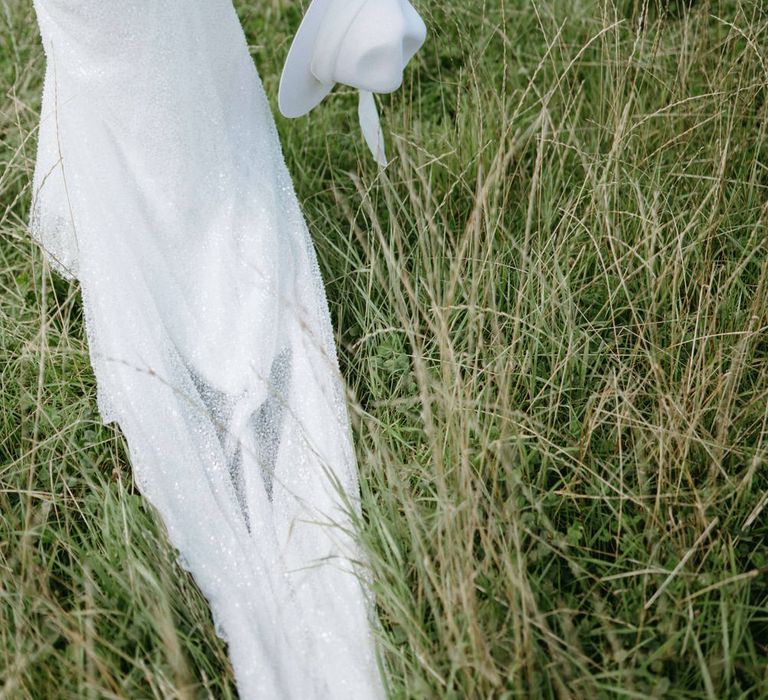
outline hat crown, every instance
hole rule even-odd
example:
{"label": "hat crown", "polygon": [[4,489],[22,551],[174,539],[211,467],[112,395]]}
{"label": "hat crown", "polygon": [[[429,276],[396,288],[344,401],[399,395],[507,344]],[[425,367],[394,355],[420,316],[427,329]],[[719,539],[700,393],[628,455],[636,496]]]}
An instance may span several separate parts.
{"label": "hat crown", "polygon": [[282,72],[278,94],[278,106],[283,116],[296,117],[305,114],[322,101],[338,82],[357,88],[359,92],[358,116],[363,136],[377,163],[383,167],[387,164],[383,133],[373,93],[393,92],[402,84],[404,67],[426,40],[426,25],[408,0],[312,0],[292,43]]}
{"label": "hat crown", "polygon": [[325,84],[341,83],[363,90],[380,93],[392,92],[401,85],[405,66],[425,41],[427,27],[408,0],[332,0],[319,29],[312,56],[311,70],[316,79]]}

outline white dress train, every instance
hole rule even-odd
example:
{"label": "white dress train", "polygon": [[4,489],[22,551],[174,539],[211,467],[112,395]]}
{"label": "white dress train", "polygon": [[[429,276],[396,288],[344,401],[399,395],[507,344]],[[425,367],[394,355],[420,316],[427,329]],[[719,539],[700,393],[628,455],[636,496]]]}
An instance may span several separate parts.
{"label": "white dress train", "polygon": [[227,640],[241,699],[383,698],[373,634],[373,601],[345,508],[359,514],[358,481],[326,298],[314,250],[282,156],[273,119],[231,0],[34,0],[47,60],[30,230],[59,274],[79,280],[100,413],[105,423],[117,421],[125,436],[137,485],[160,514],[183,562],[209,601],[218,633]]}

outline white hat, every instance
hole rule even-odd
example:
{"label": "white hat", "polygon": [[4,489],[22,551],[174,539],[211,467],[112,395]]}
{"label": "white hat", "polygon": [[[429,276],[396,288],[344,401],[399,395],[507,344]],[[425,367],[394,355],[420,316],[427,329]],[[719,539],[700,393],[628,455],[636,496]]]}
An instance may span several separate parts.
{"label": "white hat", "polygon": [[404,67],[426,39],[426,26],[408,0],[313,0],[304,17],[287,56],[280,82],[277,105],[285,117],[296,117],[304,115],[322,101],[331,91],[337,82],[358,88],[360,92],[359,119],[367,143],[378,163],[385,166],[383,137],[372,93],[389,93],[401,87]]}

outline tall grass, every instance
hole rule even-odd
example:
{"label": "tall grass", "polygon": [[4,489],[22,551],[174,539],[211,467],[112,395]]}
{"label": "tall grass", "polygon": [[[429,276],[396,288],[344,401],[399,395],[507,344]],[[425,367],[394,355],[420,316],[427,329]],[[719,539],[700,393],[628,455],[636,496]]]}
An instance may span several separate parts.
{"label": "tall grass", "polygon": [[[321,258],[353,420],[365,510],[359,531],[372,565],[392,698],[768,698],[768,262],[766,232],[768,177],[768,8],[762,1],[662,2],[588,0],[453,0],[420,4],[430,39],[409,70],[403,90],[381,100],[392,163],[384,172],[373,166],[355,129],[354,94],[343,89],[304,120],[277,120],[286,156]],[[25,230],[43,61],[30,6],[20,0],[4,0],[0,76],[4,96],[0,121],[2,399],[0,403],[0,685],[1,698],[232,698],[235,693],[225,645],[215,636],[204,599],[176,563],[156,516],[134,490],[121,435],[98,422],[77,286],[52,275]],[[282,58],[302,12],[297,3],[237,3],[267,93],[274,98]]]}

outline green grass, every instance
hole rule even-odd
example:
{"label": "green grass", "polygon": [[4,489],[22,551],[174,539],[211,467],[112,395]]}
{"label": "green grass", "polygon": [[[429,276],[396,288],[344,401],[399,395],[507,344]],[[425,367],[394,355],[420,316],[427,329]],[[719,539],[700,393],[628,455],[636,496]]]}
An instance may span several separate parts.
{"label": "green grass", "polygon": [[[430,29],[429,41],[409,69],[404,89],[381,100],[392,165],[380,174],[367,155],[356,128],[353,93],[342,90],[303,120],[277,120],[285,151],[321,260],[352,412],[366,515],[360,535],[372,562],[391,698],[768,698],[768,140],[768,4],[744,0],[680,3],[586,0],[448,0],[418,4]],[[0,698],[234,698],[235,692],[225,645],[215,635],[205,602],[174,556],[155,514],[135,491],[121,434],[99,423],[77,288],[52,274],[26,232],[43,61],[33,11],[25,0],[3,0],[0,21],[0,229],[0,382]],[[237,3],[254,56],[273,105],[282,61],[301,14],[299,2]]]}

